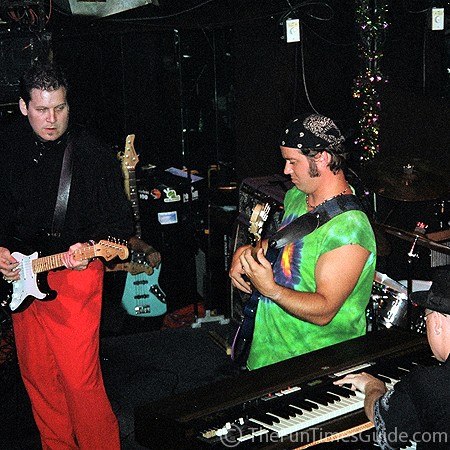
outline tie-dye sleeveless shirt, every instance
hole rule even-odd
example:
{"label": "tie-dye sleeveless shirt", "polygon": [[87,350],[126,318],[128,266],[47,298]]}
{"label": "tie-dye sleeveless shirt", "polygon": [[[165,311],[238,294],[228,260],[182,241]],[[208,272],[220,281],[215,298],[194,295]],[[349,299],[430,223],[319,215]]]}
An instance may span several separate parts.
{"label": "tie-dye sleeveless shirt", "polygon": [[[246,366],[251,370],[363,335],[366,331],[366,308],[369,302],[374,278],[376,259],[376,244],[373,231],[365,212],[353,210],[338,215],[302,239],[289,244],[281,250],[273,266],[275,281],[280,285],[303,292],[316,292],[314,272],[317,261],[322,254],[347,244],[358,244],[371,252],[358,281],[354,289],[336,315],[329,324],[322,326],[303,321],[289,314],[269,299],[262,297],[259,302],[255,322],[254,337]],[[304,193],[294,187],[286,193],[284,201],[285,210],[281,226],[283,227],[307,211]]]}

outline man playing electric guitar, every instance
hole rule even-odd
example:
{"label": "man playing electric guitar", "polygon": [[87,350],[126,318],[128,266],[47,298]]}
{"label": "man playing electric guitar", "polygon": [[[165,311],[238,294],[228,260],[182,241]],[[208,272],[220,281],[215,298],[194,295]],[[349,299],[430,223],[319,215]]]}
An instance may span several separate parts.
{"label": "man playing electric guitar", "polygon": [[[330,345],[362,335],[366,330],[365,310],[370,298],[375,269],[376,249],[374,234],[366,214],[360,210],[350,210],[338,215],[303,237],[285,245],[272,266],[265,256],[267,240],[262,242],[262,247],[254,259],[250,246],[241,247],[235,251],[229,273],[234,287],[250,295],[253,288],[261,294],[255,318],[253,337],[247,364],[248,369],[255,369]],[[290,176],[294,185],[285,195],[282,227],[311,211],[315,210],[334,199],[352,194],[352,189],[347,182],[343,170],[347,154],[343,146],[344,138],[332,120],[317,113],[295,118],[288,124],[281,136],[280,148],[285,164],[284,173]]]}
{"label": "man playing electric guitar", "polygon": [[54,65],[38,62],[24,74],[20,83],[19,120],[6,129],[2,129],[0,151],[0,270],[6,280],[14,284],[27,273],[19,269],[19,261],[13,256],[17,241],[41,251],[47,235],[45,255],[57,254],[63,268],[48,271],[48,285],[58,295],[48,302],[35,299],[25,310],[11,313],[20,371],[31,402],[43,449],[120,450],[120,440],[118,423],[105,391],[99,359],[99,334],[104,266],[99,258],[78,258],[79,251],[91,241],[98,242],[111,236],[125,243],[133,232],[132,211],[123,191],[120,170],[107,145],[86,129],[69,122],[68,84],[62,71]]}

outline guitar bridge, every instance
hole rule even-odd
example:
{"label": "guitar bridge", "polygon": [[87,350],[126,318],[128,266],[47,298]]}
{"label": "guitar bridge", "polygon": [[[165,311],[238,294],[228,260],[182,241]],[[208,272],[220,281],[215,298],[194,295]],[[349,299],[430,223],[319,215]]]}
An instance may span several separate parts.
{"label": "guitar bridge", "polygon": [[150,305],[139,305],[134,308],[135,312],[136,315],[145,314],[147,314],[151,312],[151,310]]}

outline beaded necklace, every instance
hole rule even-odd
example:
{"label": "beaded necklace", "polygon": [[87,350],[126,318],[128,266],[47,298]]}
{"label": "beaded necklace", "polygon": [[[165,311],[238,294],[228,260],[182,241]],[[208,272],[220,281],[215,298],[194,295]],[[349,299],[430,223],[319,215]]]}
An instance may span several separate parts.
{"label": "beaded necklace", "polygon": [[345,194],[348,191],[349,187],[348,185],[345,190],[342,191],[342,192],[331,197],[326,199],[317,205],[311,205],[309,202],[309,195],[306,195],[306,204],[309,208],[314,209],[322,205],[327,202]]}

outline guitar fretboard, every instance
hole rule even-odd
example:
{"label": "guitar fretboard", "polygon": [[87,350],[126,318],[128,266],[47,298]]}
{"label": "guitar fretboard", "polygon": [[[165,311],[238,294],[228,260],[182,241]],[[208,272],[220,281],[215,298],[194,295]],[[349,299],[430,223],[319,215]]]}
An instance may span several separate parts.
{"label": "guitar fretboard", "polygon": [[129,200],[131,201],[134,219],[135,225],[135,233],[136,237],[141,238],[142,233],[141,229],[140,220],[139,206],[138,201],[138,193],[137,188],[136,175],[134,170],[129,170]]}
{"label": "guitar fretboard", "polygon": [[[32,261],[32,267],[33,273],[39,273],[49,271],[64,266],[62,258],[65,253],[60,253],[45,257],[41,257],[36,259]],[[81,248],[74,253],[74,258],[79,261],[85,260],[91,258],[95,257],[95,248],[91,246],[88,246]]]}

